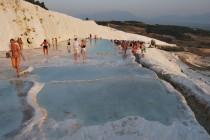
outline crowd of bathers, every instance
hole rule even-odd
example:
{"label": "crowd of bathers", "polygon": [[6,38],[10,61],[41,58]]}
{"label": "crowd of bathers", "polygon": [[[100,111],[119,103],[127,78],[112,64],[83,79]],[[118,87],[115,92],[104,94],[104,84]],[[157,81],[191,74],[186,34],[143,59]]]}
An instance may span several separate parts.
{"label": "crowd of bathers", "polygon": [[[12,67],[16,70],[16,74],[18,78],[19,76],[20,70],[20,66],[21,60],[25,60],[25,58],[23,54],[23,47],[24,45],[21,37],[20,37],[16,39],[10,39],[10,49],[7,53],[6,51],[6,56],[7,58],[11,58]],[[67,51],[73,55],[74,61],[76,63],[77,63],[81,56],[83,63],[86,63],[87,55],[86,46],[87,48],[87,39],[98,39],[97,35],[95,35],[93,36],[91,33],[88,38],[79,40],[77,37],[74,38],[72,46],[71,44],[71,40],[70,38],[67,42]],[[48,56],[48,51],[51,46],[55,49],[58,50],[58,39],[57,37],[53,37],[51,40],[51,43],[46,39],[42,42],[40,46],[42,47],[44,56]],[[27,37],[27,42],[29,45],[29,41]],[[31,45],[31,42],[30,43]]]}
{"label": "crowd of bathers", "polygon": [[144,54],[146,50],[145,43],[140,41],[129,41],[121,40],[123,41],[115,40],[114,39],[114,43],[122,48],[123,51],[124,49],[124,54],[126,54],[128,49],[130,48],[132,51],[132,52],[134,55],[140,52],[140,50],[142,54]]}
{"label": "crowd of bathers", "polygon": [[[145,52],[146,54],[146,49],[145,42],[141,41],[134,41],[118,40],[111,40],[115,45],[120,46],[118,47],[122,50],[124,55],[126,56],[127,54],[128,49],[130,49],[133,55],[136,57],[136,61],[138,62],[140,61],[140,57],[144,57]],[[151,40],[151,42],[149,46],[150,47],[156,47],[155,42],[154,40]]]}
{"label": "crowd of bathers", "polygon": [[[123,52],[124,56],[128,55],[127,54],[128,49],[131,50],[132,53],[136,58],[137,63],[140,59],[140,57],[144,57],[146,50],[145,42],[140,41],[136,41],[116,40],[111,40],[115,45],[119,46],[119,47]],[[74,38],[72,48],[71,45],[71,40],[70,38],[67,42],[67,49],[69,53],[73,52],[72,53],[74,60],[75,63],[77,63],[81,55],[82,57],[83,63],[85,63],[87,58],[86,48],[87,44],[86,43],[86,39],[98,39],[97,35],[96,35],[93,37],[91,33],[88,38],[79,40],[77,37]],[[23,49],[23,42],[20,36],[17,40],[13,39],[10,40],[10,51],[6,53],[7,57],[10,57],[12,62],[12,65],[13,67],[16,71],[17,76],[19,76],[20,63],[21,57],[24,61],[25,59],[22,51]],[[51,45],[45,38],[44,40],[40,46],[42,46],[44,55],[47,56],[48,54],[48,50]],[[55,38],[52,38],[52,47],[58,49],[58,40],[55,36]],[[155,46],[155,41],[153,40],[151,40],[150,47]]]}

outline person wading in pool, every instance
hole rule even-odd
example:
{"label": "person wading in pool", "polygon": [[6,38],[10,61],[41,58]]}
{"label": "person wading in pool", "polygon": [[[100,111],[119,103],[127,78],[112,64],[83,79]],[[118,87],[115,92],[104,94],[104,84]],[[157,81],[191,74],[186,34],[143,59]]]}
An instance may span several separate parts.
{"label": "person wading in pool", "polygon": [[55,45],[57,51],[58,49],[58,40],[59,39],[55,38]]}
{"label": "person wading in pool", "polygon": [[67,49],[68,53],[71,53],[71,39],[69,39],[67,43]]}
{"label": "person wading in pool", "polygon": [[20,51],[21,54],[20,54],[23,60],[25,61],[25,58],[23,54],[23,43],[22,38],[19,37],[17,40],[18,45],[19,43],[20,49],[21,53]]}
{"label": "person wading in pool", "polygon": [[131,50],[133,54],[135,57],[135,61],[139,63],[140,63],[140,57],[139,52],[140,50],[138,42],[134,42],[133,45],[132,50]]}
{"label": "person wading in pool", "polygon": [[17,40],[18,45],[19,43],[20,49],[21,50],[23,50],[23,43],[22,38],[19,37]]}
{"label": "person wading in pool", "polygon": [[84,64],[87,58],[86,49],[86,40],[83,39],[81,42],[81,46],[80,44],[81,49],[81,53],[83,60],[83,62]]}
{"label": "person wading in pool", "polygon": [[126,41],[123,41],[122,45],[123,53],[124,51],[124,56],[128,55],[127,54],[127,51],[128,47]]}
{"label": "person wading in pool", "polygon": [[74,39],[73,47],[73,51],[74,59],[75,63],[77,63],[77,61],[80,56],[80,45],[77,38]]}
{"label": "person wading in pool", "polygon": [[43,48],[43,50],[44,56],[48,55],[48,49],[50,46],[50,45],[46,39],[45,39],[41,45]]}
{"label": "person wading in pool", "polygon": [[55,47],[55,41],[53,37],[52,39],[52,44],[53,50]]}
{"label": "person wading in pool", "polygon": [[94,38],[96,41],[98,39],[96,34]]}
{"label": "person wading in pool", "polygon": [[144,57],[145,52],[146,54],[146,50],[145,43],[144,42],[141,42],[140,46],[142,57]]}
{"label": "person wading in pool", "polygon": [[19,77],[20,65],[21,50],[19,44],[13,39],[10,40],[10,44],[11,58],[12,66],[16,71],[16,76]]}

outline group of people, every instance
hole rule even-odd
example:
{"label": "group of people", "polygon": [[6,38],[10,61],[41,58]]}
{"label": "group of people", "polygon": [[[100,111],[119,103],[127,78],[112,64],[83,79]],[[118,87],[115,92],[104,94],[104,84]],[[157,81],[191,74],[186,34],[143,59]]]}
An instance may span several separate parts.
{"label": "group of people", "polygon": [[[93,35],[91,33],[89,36],[90,41],[91,40],[93,39]],[[94,39],[97,40],[98,39],[97,35],[94,35]]]}
{"label": "group of people", "polygon": [[23,42],[21,38],[16,39],[18,40],[12,39],[10,39],[10,50],[11,51],[7,52],[6,56],[11,58],[12,67],[16,70],[16,74],[18,78],[19,77],[20,67],[21,57],[24,61],[25,59],[22,51],[23,49]]}
{"label": "group of people", "polygon": [[133,41],[117,40],[115,40],[111,42],[115,42],[113,43],[121,48],[119,49],[122,49],[123,53],[123,56],[127,56],[127,52],[129,48],[134,56],[135,56],[136,62],[140,63],[140,58],[145,56],[143,55],[146,53],[146,49],[145,42],[139,41]]}
{"label": "group of people", "polygon": [[[14,38],[10,39],[10,48],[9,52],[6,53],[6,57],[9,58],[11,58],[11,62],[12,66],[15,70],[16,72],[16,76],[19,77],[21,60],[25,61],[25,58],[23,52],[23,48],[24,44],[21,37],[18,37],[17,40],[13,39]],[[28,42],[28,39],[27,40]],[[46,49],[45,50],[46,52]]]}
{"label": "group of people", "polygon": [[140,55],[142,55],[142,57],[143,57],[146,51],[145,43],[140,41],[129,41],[121,40],[123,41],[118,40],[114,40],[113,42],[123,50],[123,54],[126,55],[127,55],[127,50],[130,49],[131,49],[132,54],[138,58],[140,58]]}
{"label": "group of people", "polygon": [[[71,49],[71,39],[68,39],[67,44],[67,49],[68,53],[71,53],[71,50],[73,50],[73,54],[72,52],[74,59],[75,63],[77,63],[79,58],[80,58],[80,54],[82,57],[83,63],[85,63],[87,58],[86,48],[87,46],[87,41],[84,39],[83,39],[79,42],[78,38],[75,37],[74,41],[73,42],[73,46],[72,44],[73,49]],[[46,39],[42,42],[41,46],[43,47],[43,52],[46,57],[48,54],[48,50],[50,46],[50,44]],[[58,45],[57,40],[55,37],[52,41],[52,46],[55,46],[52,48],[56,47],[56,51],[57,49],[56,45],[57,47]],[[53,42],[54,41],[56,42]]]}
{"label": "group of people", "polygon": [[[22,50],[23,50],[23,42],[21,38],[16,39],[18,40],[12,39],[10,41],[10,51],[6,54],[8,55],[6,56],[11,58],[12,66],[16,71],[17,77],[19,77],[21,59],[24,60],[25,60]],[[113,43],[120,47],[123,52],[124,56],[128,55],[127,54],[128,49],[131,49],[131,51],[136,58],[137,63],[142,55],[143,58],[146,51],[145,43],[140,41],[136,41],[116,40],[111,40]],[[67,49],[69,53],[72,53],[74,60],[75,63],[79,63],[78,62],[81,56],[83,63],[85,63],[87,59],[87,43],[86,39],[83,39],[79,41],[79,39],[75,37],[73,41],[73,43],[71,46],[71,40],[70,38],[67,42]],[[48,50],[51,45],[46,39],[41,43],[41,45],[43,48],[44,57],[48,55]],[[52,44],[53,48],[58,48],[58,42],[57,38],[53,38],[52,40]],[[151,45],[149,46],[155,46],[155,41],[151,41]],[[89,38],[90,40],[92,39],[92,35],[90,34]],[[97,36],[95,36],[95,39],[97,39]]]}
{"label": "group of people", "polygon": [[[136,61],[140,63],[140,58],[145,56],[143,55],[146,53],[146,49],[145,42],[141,41],[134,41],[118,40],[111,40],[114,44],[120,47],[121,50],[122,48],[124,56],[128,55],[127,54],[127,50],[130,49],[131,49],[132,54],[135,56],[136,60]],[[155,48],[157,47],[156,42],[153,38],[149,44],[149,48]]]}
{"label": "group of people", "polygon": [[[10,39],[10,52],[9,50],[6,54],[6,57],[11,58],[12,67],[15,69],[17,77],[19,77],[20,70],[20,66],[21,60],[24,60],[25,62],[25,58],[23,54],[23,45],[24,45],[21,37],[20,36],[17,40],[13,39]],[[68,40],[67,45],[67,49],[70,54],[72,49],[72,52],[74,60],[75,64],[76,62],[77,64],[80,57],[81,55],[83,62],[84,63],[85,63],[87,58],[87,51],[86,53],[87,41],[84,39],[83,38],[80,42],[76,37],[73,42],[72,48],[71,45],[71,39]],[[40,46],[41,46],[43,50],[44,56],[46,56],[48,55],[48,51],[51,46],[51,45],[45,38],[44,40]],[[57,38],[53,38],[52,40],[52,44],[53,48],[58,48],[58,45]]]}
{"label": "group of people", "polygon": [[[85,63],[87,58],[87,50],[86,52],[87,45],[87,41],[84,39],[83,38],[80,42],[78,39],[79,38],[75,38],[73,42],[73,47],[72,45],[73,49],[72,47],[74,59],[75,64],[76,63],[78,63],[78,58],[79,60],[81,54],[83,62],[84,63]],[[68,47],[67,48],[70,53],[71,47],[70,38],[67,44]]]}

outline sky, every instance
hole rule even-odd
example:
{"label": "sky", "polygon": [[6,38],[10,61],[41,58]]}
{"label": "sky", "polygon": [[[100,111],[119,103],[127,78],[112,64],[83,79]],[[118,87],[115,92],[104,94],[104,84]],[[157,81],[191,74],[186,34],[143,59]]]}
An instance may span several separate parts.
{"label": "sky", "polygon": [[44,1],[49,9],[65,13],[73,16],[88,15],[89,15],[101,12],[120,11],[125,11],[129,12],[134,15],[140,17],[150,17],[165,16],[169,15],[186,16],[197,15],[206,13],[210,13],[210,0],[102,0],[49,0],[41,0],[39,1]]}

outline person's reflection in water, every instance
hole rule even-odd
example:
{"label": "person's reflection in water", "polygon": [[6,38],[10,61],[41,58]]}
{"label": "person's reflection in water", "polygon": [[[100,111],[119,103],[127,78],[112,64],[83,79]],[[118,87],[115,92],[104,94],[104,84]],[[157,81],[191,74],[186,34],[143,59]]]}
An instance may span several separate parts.
{"label": "person's reflection in water", "polygon": [[92,45],[92,39],[89,40],[90,45]]}
{"label": "person's reflection in water", "polygon": [[127,54],[123,54],[122,56],[123,60],[127,59],[128,55]]}
{"label": "person's reflection in water", "polygon": [[15,87],[17,95],[19,99],[21,106],[21,108],[20,108],[23,114],[22,124],[23,123],[24,123],[32,118],[33,114],[33,110],[31,106],[27,103],[27,95],[28,89],[23,87],[25,87],[25,82],[22,80],[14,80],[16,81],[12,81],[11,84]]}

